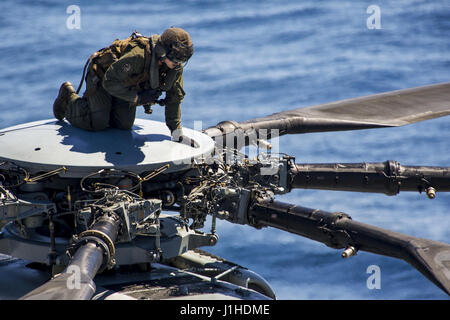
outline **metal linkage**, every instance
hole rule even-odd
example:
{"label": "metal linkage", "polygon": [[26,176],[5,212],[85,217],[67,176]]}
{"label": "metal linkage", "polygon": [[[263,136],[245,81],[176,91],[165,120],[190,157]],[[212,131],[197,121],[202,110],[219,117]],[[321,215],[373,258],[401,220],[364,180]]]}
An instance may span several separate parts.
{"label": "metal linkage", "polygon": [[431,199],[435,198],[437,191],[446,192],[450,191],[450,167],[410,166],[404,166],[395,161],[388,161],[381,163],[354,163],[340,164],[336,163],[324,164],[296,164],[291,167],[290,172],[290,187],[295,188],[348,191],[365,192],[383,193],[387,195],[395,195],[402,191],[411,191],[426,192],[427,196]]}
{"label": "metal linkage", "polygon": [[62,172],[64,172],[64,174],[67,170],[67,168],[63,166],[63,167],[47,172],[38,176],[32,178],[28,177],[27,177],[23,180],[28,183],[30,182],[34,182],[47,178],[51,176],[56,175]]}
{"label": "metal linkage", "polygon": [[34,216],[40,216],[47,215],[52,212],[56,212],[56,206],[53,202],[43,201],[36,202],[19,199],[13,194],[2,186],[0,186],[0,221],[9,221],[20,220],[28,218]]}
{"label": "metal linkage", "polygon": [[181,201],[183,217],[195,219],[191,228],[202,228],[207,214],[213,215],[213,224],[216,218],[225,219],[234,223],[247,224],[247,211],[249,203],[256,194],[273,198],[274,194],[285,193],[287,189],[288,163],[291,159],[271,156],[260,156],[253,160],[247,159],[236,152],[236,160],[229,164],[219,160],[211,165],[203,164],[197,166],[197,175],[187,177],[183,182],[183,189],[186,193]]}

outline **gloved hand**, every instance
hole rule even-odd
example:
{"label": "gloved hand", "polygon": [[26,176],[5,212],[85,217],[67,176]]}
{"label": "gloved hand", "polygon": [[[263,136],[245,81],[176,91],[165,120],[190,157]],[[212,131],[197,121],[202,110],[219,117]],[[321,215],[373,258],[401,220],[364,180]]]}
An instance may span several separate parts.
{"label": "gloved hand", "polygon": [[198,149],[199,145],[195,140],[188,137],[183,134],[183,132],[182,128],[180,128],[173,131],[172,130],[171,136],[171,140],[175,142],[181,143]]}
{"label": "gloved hand", "polygon": [[138,94],[137,105],[143,105],[155,102],[159,97],[162,93],[160,90],[149,89]]}

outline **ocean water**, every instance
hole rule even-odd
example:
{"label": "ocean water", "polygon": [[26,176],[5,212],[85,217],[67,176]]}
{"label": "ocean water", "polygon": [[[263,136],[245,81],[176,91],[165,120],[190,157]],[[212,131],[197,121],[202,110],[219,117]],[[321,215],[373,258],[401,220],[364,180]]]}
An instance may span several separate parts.
{"label": "ocean water", "polygon": [[[182,124],[192,128],[195,120],[202,120],[204,129],[223,120],[241,121],[285,110],[382,92],[448,81],[450,77],[450,1],[328,1],[306,0],[263,1],[203,0],[173,1],[56,1],[2,0],[0,7],[0,128],[35,120],[53,118],[52,105],[61,83],[67,81],[78,84],[85,61],[91,53],[110,44],[115,38],[127,38],[135,29],[146,35],[160,33],[171,25],[185,28],[193,37],[195,52],[185,69],[184,86],[187,94],[182,105]],[[219,221],[217,227],[220,238],[218,244],[208,250],[258,272],[272,285],[279,299],[448,299],[447,295],[405,262],[364,252],[343,261],[339,252],[322,244],[271,228],[261,230]],[[331,162],[376,162],[394,159],[404,165],[450,165],[450,117],[445,117],[398,128],[332,133],[318,133],[281,137],[280,150],[295,157],[298,163]],[[278,200],[330,211],[343,211],[359,221],[406,234],[450,243],[450,195],[442,193],[430,201],[424,194],[402,193],[393,197],[375,194],[302,190],[296,190],[286,195],[278,196]],[[381,289],[367,288],[367,268],[373,265],[379,266],[381,271]],[[377,5],[380,10],[380,29],[369,29],[366,24],[371,15],[367,10],[370,5]],[[69,29],[66,23],[72,12],[67,10],[71,4],[80,7],[80,29]],[[138,108],[138,117],[164,121],[163,108],[155,107],[151,117]]]}

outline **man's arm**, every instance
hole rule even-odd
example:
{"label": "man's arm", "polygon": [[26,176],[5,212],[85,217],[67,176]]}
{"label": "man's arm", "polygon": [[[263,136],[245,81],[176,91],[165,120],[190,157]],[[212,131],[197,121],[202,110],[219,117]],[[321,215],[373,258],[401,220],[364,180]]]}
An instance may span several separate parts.
{"label": "man's arm", "polygon": [[105,73],[102,84],[104,89],[111,95],[127,101],[137,103],[137,90],[129,88],[125,87],[125,81],[132,75],[143,73],[144,65],[144,57],[141,53],[142,49],[136,47],[111,65]]}
{"label": "man's arm", "polygon": [[165,116],[166,124],[172,132],[177,129],[181,129],[181,110],[180,105],[185,95],[183,88],[183,70],[181,69],[178,74],[173,84],[171,89],[166,92],[165,104],[166,106],[165,112]]}

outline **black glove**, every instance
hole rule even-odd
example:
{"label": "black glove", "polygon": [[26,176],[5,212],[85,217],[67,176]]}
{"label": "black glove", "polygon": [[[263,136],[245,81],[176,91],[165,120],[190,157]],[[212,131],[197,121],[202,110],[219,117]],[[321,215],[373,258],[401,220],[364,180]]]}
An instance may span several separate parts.
{"label": "black glove", "polygon": [[154,103],[159,97],[162,93],[160,90],[157,90],[149,89],[138,94],[137,104],[139,105],[143,105],[151,103]]}

